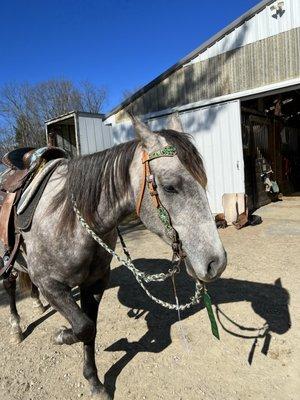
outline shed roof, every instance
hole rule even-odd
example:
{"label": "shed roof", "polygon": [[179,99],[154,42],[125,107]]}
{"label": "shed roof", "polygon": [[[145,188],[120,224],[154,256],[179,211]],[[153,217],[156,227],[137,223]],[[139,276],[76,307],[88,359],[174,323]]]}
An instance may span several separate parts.
{"label": "shed roof", "polygon": [[86,116],[95,118],[99,118],[103,119],[105,115],[103,114],[86,112],[73,110],[66,113],[52,118],[45,121],[45,124],[48,125],[52,123],[61,121],[71,117],[75,115],[80,116]]}
{"label": "shed roof", "polygon": [[104,118],[107,118],[121,110],[138,98],[143,94],[169,76],[175,71],[180,68],[185,64],[189,62],[194,58],[200,53],[204,51],[209,47],[226,35],[241,25],[247,20],[251,18],[267,6],[276,0],[262,0],[255,6],[249,10],[213,36],[193,51],[169,68],[164,72],[122,102],[116,107],[111,110]]}

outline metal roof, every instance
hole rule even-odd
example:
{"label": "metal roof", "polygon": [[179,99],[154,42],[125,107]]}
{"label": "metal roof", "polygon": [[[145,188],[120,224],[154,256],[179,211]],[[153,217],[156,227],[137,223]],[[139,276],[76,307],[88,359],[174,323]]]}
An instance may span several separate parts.
{"label": "metal roof", "polygon": [[220,31],[197,48],[168,69],[153,80],[151,81],[142,88],[126,99],[108,113],[106,114],[105,118],[107,118],[124,108],[143,94],[169,76],[175,71],[180,68],[185,64],[189,62],[194,58],[200,53],[204,51],[218,41],[223,37],[228,34],[242,24],[247,20],[251,18],[267,6],[276,0],[262,0],[262,1],[235,20],[226,27]]}
{"label": "metal roof", "polygon": [[96,118],[100,118],[102,119],[106,116],[103,114],[97,113],[93,113],[73,110],[66,113],[52,118],[45,121],[45,124],[47,124],[61,121],[65,119],[70,118],[76,115],[79,116],[88,116]]}

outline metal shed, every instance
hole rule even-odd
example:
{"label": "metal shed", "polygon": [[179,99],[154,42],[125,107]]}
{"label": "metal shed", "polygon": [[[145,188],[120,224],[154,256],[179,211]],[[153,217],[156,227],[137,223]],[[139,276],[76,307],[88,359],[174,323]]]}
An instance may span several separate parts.
{"label": "metal shed", "polygon": [[114,145],[111,126],[103,123],[104,115],[77,111],[73,111],[68,113],[46,121],[46,134],[47,142],[51,141],[55,145],[61,147],[66,150],[71,157],[78,155],[88,154],[103,150]]}
{"label": "metal shed", "polygon": [[270,201],[264,192],[261,176],[267,163],[273,171],[273,178],[277,180],[282,192],[300,191],[300,11],[300,0],[283,0],[277,1],[263,0],[250,10],[123,102],[106,116],[105,123],[111,124],[114,144],[130,139],[133,135],[132,128],[124,110],[128,106],[154,129],[163,128],[168,115],[175,112],[179,115],[185,131],[193,136],[196,145],[203,158],[208,177],[208,194],[211,208],[214,213],[222,212],[222,197],[224,193],[233,193],[242,192],[247,194],[252,209]]}

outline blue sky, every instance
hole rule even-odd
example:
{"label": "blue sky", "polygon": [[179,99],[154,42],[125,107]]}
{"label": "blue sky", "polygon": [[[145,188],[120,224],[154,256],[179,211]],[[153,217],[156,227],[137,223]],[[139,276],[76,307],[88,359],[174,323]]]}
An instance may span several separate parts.
{"label": "blue sky", "polygon": [[154,78],[257,3],[259,0],[228,0],[224,1],[184,0],[155,0],[149,1],[139,0],[50,0],[38,0],[16,1],[0,0],[0,86],[9,82],[37,81],[61,77],[70,79],[76,82],[88,80],[107,88],[109,97],[105,107],[106,112],[119,103],[125,90],[132,90],[142,86]]}

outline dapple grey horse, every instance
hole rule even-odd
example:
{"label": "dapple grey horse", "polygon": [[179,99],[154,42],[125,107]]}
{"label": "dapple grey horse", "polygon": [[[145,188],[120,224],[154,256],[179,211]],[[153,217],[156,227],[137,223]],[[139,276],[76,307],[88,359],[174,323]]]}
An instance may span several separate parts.
{"label": "dapple grey horse", "polygon": [[[137,118],[131,117],[138,138],[101,152],[76,158],[62,163],[53,174],[45,190],[36,210],[30,231],[24,233],[23,255],[26,260],[30,279],[54,309],[61,313],[70,324],[69,328],[61,327],[54,337],[55,343],[61,345],[83,342],[84,358],[83,374],[90,384],[92,395],[101,399],[111,399],[108,393],[98,377],[94,351],[98,307],[109,279],[111,255],[96,243],[78,221],[74,212],[72,200],[75,199],[78,208],[87,222],[111,248],[115,248],[117,237],[116,227],[123,219],[134,211],[140,193],[143,176],[142,151],[153,152],[170,145],[177,147],[177,155],[169,158],[162,157],[151,161],[151,169],[156,178],[157,189],[160,199],[170,216],[173,226],[178,233],[186,256],[187,271],[194,279],[206,282],[213,280],[223,272],[226,266],[226,255],[218,234],[208,203],[206,192],[206,177],[202,161],[188,135],[182,133],[182,128],[173,117],[171,129],[153,132]],[[152,203],[150,194],[146,191],[141,202],[140,217],[145,226],[168,243],[171,243]],[[81,308],[78,306],[71,293],[73,287],[80,287]],[[16,310],[11,317],[12,325],[20,334],[19,317]],[[9,293],[14,304],[15,294],[13,290]]]}

